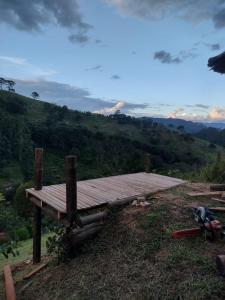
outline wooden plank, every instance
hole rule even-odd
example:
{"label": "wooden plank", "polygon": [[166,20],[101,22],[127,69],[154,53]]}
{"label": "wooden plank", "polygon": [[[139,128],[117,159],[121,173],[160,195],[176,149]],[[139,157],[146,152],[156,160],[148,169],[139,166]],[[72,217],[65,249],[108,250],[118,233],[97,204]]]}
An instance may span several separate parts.
{"label": "wooden plank", "polygon": [[40,191],[31,191],[30,194],[41,200],[43,202],[48,203],[46,204],[51,204],[54,208],[62,212],[66,211],[65,210],[65,205],[58,199],[57,198],[52,196],[46,192],[43,191],[43,189]]}
{"label": "wooden plank", "polygon": [[[78,209],[84,209],[90,207],[97,206],[101,206],[107,203],[107,201],[100,201],[100,200],[93,197],[94,196],[83,195],[79,190],[79,185],[78,188]],[[65,185],[61,184],[63,185],[58,185],[50,186],[50,188],[54,188],[54,190],[58,190],[57,191],[61,196],[63,201],[65,201]]]}
{"label": "wooden plank", "polygon": [[222,194],[221,190],[220,192],[189,192],[185,194],[189,196],[192,197],[209,197],[222,195]]}
{"label": "wooden plank", "polygon": [[225,204],[225,200],[224,200],[217,198],[211,198],[211,200],[219,202]]}
{"label": "wooden plank", "polygon": [[47,263],[44,263],[40,265],[29,273],[23,277],[23,280],[25,280],[29,279],[37,273],[39,272],[47,266]]}
{"label": "wooden plank", "polygon": [[4,268],[3,272],[4,272],[5,285],[6,297],[7,300],[16,300],[16,296],[14,283],[13,279],[10,265],[6,265]]}
{"label": "wooden plank", "polygon": [[[65,208],[63,209],[66,209],[66,191],[62,192],[62,193],[54,187],[54,188],[50,186],[51,187],[45,187],[45,191],[49,194],[47,195],[51,195],[51,196],[56,198],[57,199],[61,202],[61,206]],[[88,207],[88,205],[83,201],[82,201],[79,199],[78,207]]]}
{"label": "wooden plank", "polygon": [[225,213],[225,207],[212,207],[214,208],[209,208],[211,211],[219,213]]}

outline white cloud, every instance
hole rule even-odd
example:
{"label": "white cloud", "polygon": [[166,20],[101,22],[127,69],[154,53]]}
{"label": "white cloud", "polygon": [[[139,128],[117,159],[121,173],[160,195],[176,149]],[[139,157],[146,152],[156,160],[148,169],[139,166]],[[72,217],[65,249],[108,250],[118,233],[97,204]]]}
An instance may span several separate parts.
{"label": "white cloud", "polygon": [[167,117],[172,118],[178,118],[193,121],[213,121],[218,122],[216,121],[221,121],[225,122],[225,108],[215,107],[213,107],[209,109],[205,113],[201,114],[196,113],[192,111],[185,111],[185,109],[183,108],[179,108],[172,112],[167,115]]}
{"label": "white cloud", "polygon": [[105,108],[98,110],[94,111],[94,113],[105,114],[112,114],[116,112],[116,111],[121,109],[125,106],[125,102],[121,101],[118,101],[115,105],[109,108]]}
{"label": "white cloud", "polygon": [[57,73],[57,71],[52,69],[42,68],[31,63],[26,59],[25,58],[10,56],[0,55],[0,63],[1,73],[6,77],[14,77],[15,75],[19,77],[28,77],[26,78],[35,77],[47,77],[53,75]]}

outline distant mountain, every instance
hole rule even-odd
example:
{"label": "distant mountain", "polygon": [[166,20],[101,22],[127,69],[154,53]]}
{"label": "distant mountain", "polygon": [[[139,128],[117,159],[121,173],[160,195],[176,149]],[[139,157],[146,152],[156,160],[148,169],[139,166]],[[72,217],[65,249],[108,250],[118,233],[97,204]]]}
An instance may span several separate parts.
{"label": "distant mountain", "polygon": [[152,118],[152,120],[165,126],[172,128],[178,129],[178,127],[183,126],[183,130],[187,133],[192,133],[190,134],[196,133],[200,131],[205,128],[205,124],[190,121],[182,120],[184,119],[166,118]]}
{"label": "distant mountain", "polygon": [[210,123],[206,122],[204,123],[203,123],[206,127],[210,127],[220,129],[225,129],[225,123],[221,122],[208,122]]}

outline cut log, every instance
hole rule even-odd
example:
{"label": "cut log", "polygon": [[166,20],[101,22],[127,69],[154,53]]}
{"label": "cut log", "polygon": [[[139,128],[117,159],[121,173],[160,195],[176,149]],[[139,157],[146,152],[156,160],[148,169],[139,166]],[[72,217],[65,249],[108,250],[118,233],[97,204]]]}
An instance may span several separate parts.
{"label": "cut log", "polygon": [[16,295],[15,290],[14,283],[13,279],[10,265],[6,265],[4,268],[5,287],[6,295],[6,299],[9,300],[16,300]]}
{"label": "cut log", "polygon": [[84,242],[93,238],[97,235],[103,227],[103,224],[99,223],[92,223],[81,228],[75,229],[72,230],[69,234],[69,238],[71,242],[73,247],[76,248],[84,243]]}
{"label": "cut log", "polygon": [[219,271],[222,276],[225,277],[225,255],[217,255],[216,258],[216,264]]}
{"label": "cut log", "polygon": [[79,217],[79,221],[81,226],[83,226],[96,222],[100,221],[104,221],[107,217],[107,212],[105,211],[85,216]]}
{"label": "cut log", "polygon": [[213,191],[225,191],[225,184],[212,184],[214,185],[210,185],[210,190]]}
{"label": "cut log", "polygon": [[29,279],[34,275],[40,271],[48,265],[45,263],[44,263],[40,265],[29,273],[23,277],[23,280]]}
{"label": "cut log", "polygon": [[217,198],[211,198],[211,200],[216,201],[222,203],[224,203],[225,205],[225,200],[224,200]]}
{"label": "cut log", "polygon": [[212,212],[225,213],[225,207],[212,207],[214,208],[209,208]]}
{"label": "cut log", "polygon": [[222,191],[212,192],[208,191],[210,192],[190,192],[185,195],[188,195],[190,197],[209,197],[216,196],[220,196],[222,195]]}

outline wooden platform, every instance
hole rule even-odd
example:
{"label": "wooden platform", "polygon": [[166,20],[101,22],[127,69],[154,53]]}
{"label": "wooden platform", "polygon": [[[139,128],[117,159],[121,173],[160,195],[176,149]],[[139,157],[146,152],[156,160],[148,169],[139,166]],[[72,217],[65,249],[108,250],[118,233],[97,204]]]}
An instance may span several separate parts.
{"label": "wooden platform", "polygon": [[[79,212],[99,207],[122,200],[131,200],[144,195],[149,195],[154,193],[160,191],[174,187],[184,183],[184,181],[182,180],[166,176],[159,175],[151,173],[138,173],[108,177],[82,181],[77,182],[77,204]],[[37,205],[45,209],[50,209],[57,213],[59,219],[62,219],[66,213],[66,188],[65,184],[57,184],[59,185],[44,186],[41,190],[37,191],[32,188],[26,190],[28,198]]]}

